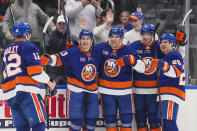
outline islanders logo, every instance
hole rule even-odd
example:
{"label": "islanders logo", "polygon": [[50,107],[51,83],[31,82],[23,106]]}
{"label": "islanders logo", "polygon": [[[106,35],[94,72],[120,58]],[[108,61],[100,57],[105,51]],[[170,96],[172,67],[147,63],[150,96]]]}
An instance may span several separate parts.
{"label": "islanders logo", "polygon": [[152,74],[156,71],[156,67],[155,66],[152,62],[153,58],[149,57],[145,57],[144,59],[143,57],[143,60],[145,64],[145,72],[144,73],[148,75]]}
{"label": "islanders logo", "polygon": [[104,65],[104,68],[105,74],[111,77],[114,77],[118,75],[120,71],[120,68],[116,62],[116,60],[112,59],[110,59],[106,61]]}
{"label": "islanders logo", "polygon": [[92,81],[96,76],[96,68],[93,64],[89,64],[85,66],[82,70],[81,76],[84,81]]}

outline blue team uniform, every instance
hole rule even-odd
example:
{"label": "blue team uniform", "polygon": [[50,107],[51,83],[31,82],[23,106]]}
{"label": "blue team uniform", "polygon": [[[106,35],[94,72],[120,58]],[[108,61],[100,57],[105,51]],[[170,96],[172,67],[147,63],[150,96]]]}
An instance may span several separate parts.
{"label": "blue team uniform", "polygon": [[[59,66],[63,65],[65,67],[67,76],[67,89],[68,87],[67,96],[67,112],[66,114],[68,118],[73,119],[79,119],[81,120],[85,118],[85,120],[89,118],[98,118],[99,114],[98,100],[97,95],[97,73],[100,57],[99,51],[93,46],[91,48],[89,52],[88,53],[84,52],[77,46],[69,49],[67,49],[55,55],[55,60],[56,60],[52,66]],[[78,127],[74,126],[71,123],[71,127],[75,129],[80,130],[80,124],[78,124]]]}
{"label": "blue team uniform", "polygon": [[[131,54],[136,58],[132,61],[134,66],[135,65],[138,58],[137,52],[134,50],[130,49],[126,46],[122,44],[120,48],[117,50],[113,50],[109,44],[107,43],[109,42],[104,42],[97,45],[100,48],[102,56],[99,68],[99,74],[98,81],[99,89],[99,93],[101,93],[102,102],[103,108],[104,118],[107,123],[107,127],[110,128],[109,124],[110,125],[112,126],[116,125],[117,110],[119,110],[121,122],[123,127],[127,125],[129,127],[132,120],[132,115],[135,111],[133,103],[132,84],[132,68],[131,66],[127,66],[121,67],[117,65],[116,60],[125,55]],[[122,117],[129,118],[126,120]]]}
{"label": "blue team uniform", "polygon": [[185,85],[184,70],[183,66],[184,66],[182,57],[180,53],[176,51],[171,51],[173,52],[170,52],[163,57],[162,60],[168,62],[168,63],[174,70],[176,74],[176,76],[174,77],[166,76],[164,72],[161,70],[159,78],[160,93],[162,102],[163,114],[163,119],[170,120],[176,120],[178,111],[178,105],[184,103],[186,95],[185,92]]}
{"label": "blue team uniform", "polygon": [[139,128],[143,128],[145,127],[147,122],[146,117],[148,116],[150,127],[152,129],[154,129],[158,127],[159,120],[157,118],[157,112],[158,104],[156,100],[157,98],[157,85],[156,70],[152,65],[152,61],[155,57],[156,54],[156,58],[160,58],[164,55],[161,52],[159,45],[156,40],[156,44],[153,43],[148,46],[144,44],[143,40],[138,40],[129,45],[129,48],[131,48],[135,49],[140,57],[144,62],[146,66],[146,69],[144,73],[140,73],[134,70],[133,73],[133,88],[135,105],[136,113],[136,120],[138,127]]}
{"label": "blue team uniform", "polygon": [[40,123],[44,123],[46,118],[44,109],[39,97],[36,93],[39,93],[39,83],[30,77],[32,77],[36,75],[39,75],[43,70],[43,68],[40,62],[39,51],[36,46],[29,42],[16,42],[11,44],[10,44],[4,49],[2,53],[3,61],[2,67],[3,75],[3,79],[1,85],[3,92],[1,98],[6,99],[9,106],[11,106],[11,110],[14,121],[14,125],[17,127],[28,125],[32,126]]}

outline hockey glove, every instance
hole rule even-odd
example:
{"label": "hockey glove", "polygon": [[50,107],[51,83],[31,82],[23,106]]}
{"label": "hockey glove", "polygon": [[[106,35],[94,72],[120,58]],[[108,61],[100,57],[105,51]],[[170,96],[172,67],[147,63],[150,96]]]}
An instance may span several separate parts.
{"label": "hockey glove", "polygon": [[186,45],[188,40],[186,34],[183,32],[178,32],[180,31],[176,32],[176,39],[178,43],[179,44],[181,45],[179,46],[185,46]]}
{"label": "hockey glove", "polygon": [[155,59],[153,60],[152,61],[153,65],[155,65],[155,67],[159,70],[163,70],[161,71],[167,72],[170,68],[169,64],[165,61],[159,59]]}
{"label": "hockey glove", "polygon": [[51,98],[55,96],[57,92],[56,85],[56,84],[55,80],[50,79],[51,83],[52,81],[55,86],[52,91],[51,89],[50,91],[50,88],[48,84],[45,84],[46,88],[46,96],[47,98]]}
{"label": "hockey glove", "polygon": [[135,57],[132,55],[127,55],[123,56],[123,57],[116,60],[116,63],[121,67],[126,66],[124,65],[129,65],[133,66],[136,62],[135,61]]}
{"label": "hockey glove", "polygon": [[50,55],[48,54],[46,54],[42,56],[41,55],[40,60],[42,65],[45,66],[50,64],[51,62],[52,64],[52,59]]}

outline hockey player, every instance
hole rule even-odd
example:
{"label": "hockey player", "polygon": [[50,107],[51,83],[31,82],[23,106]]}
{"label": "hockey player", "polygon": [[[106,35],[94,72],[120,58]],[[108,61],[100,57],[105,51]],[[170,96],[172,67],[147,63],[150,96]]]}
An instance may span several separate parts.
{"label": "hockey player", "polygon": [[[178,128],[176,122],[179,106],[181,104],[185,101],[186,94],[185,93],[185,78],[183,61],[182,57],[180,53],[174,50],[174,48],[176,45],[176,40],[174,35],[167,33],[166,33],[160,36],[160,45],[161,51],[166,55],[161,59],[156,59],[152,61],[157,64],[158,69],[160,70],[159,79],[160,94],[161,98],[162,108],[163,117],[164,131],[178,131]],[[186,35],[182,33],[181,37],[178,33],[178,35],[176,35],[178,39],[177,40],[182,43],[182,42],[185,43],[183,38],[186,38]]]}
{"label": "hockey player", "polygon": [[15,127],[17,131],[29,131],[31,127],[33,131],[45,131],[45,119],[46,117],[44,108],[39,96],[37,93],[39,93],[39,83],[45,83],[51,91],[55,88],[55,83],[51,81],[49,77],[43,70],[43,68],[40,62],[39,51],[37,47],[33,44],[29,42],[31,35],[31,27],[27,22],[19,21],[14,24],[13,29],[13,33],[16,38],[15,42],[9,45],[4,49],[2,53],[3,61],[2,67],[3,75],[3,80],[1,85],[3,92],[0,98],[6,99],[7,103],[11,107],[11,111]]}
{"label": "hockey player", "polygon": [[[120,131],[131,131],[132,129],[132,116],[135,111],[134,108],[132,89],[132,68],[140,72],[144,72],[145,68],[145,64],[140,60],[138,60],[138,56],[136,51],[131,49],[129,49],[123,44],[122,43],[124,32],[122,28],[118,26],[113,26],[109,33],[109,41],[107,42],[103,42],[97,45],[96,46],[101,49],[100,50],[102,55],[100,64],[99,69],[99,77],[98,79],[99,91],[101,94],[104,118],[106,125],[107,131],[118,131],[117,124],[117,117],[118,111],[119,111],[121,123]],[[124,56],[128,61],[127,64],[129,63],[131,65],[127,66],[123,66],[126,64],[125,63],[120,61],[123,59],[117,60],[119,61],[117,62],[122,63],[118,65],[116,60],[122,57]]]}
{"label": "hockey player", "polygon": [[134,49],[137,50],[137,51],[139,55],[145,63],[146,65],[146,70],[144,74],[138,72],[134,70],[133,73],[133,85],[135,105],[136,113],[135,117],[137,125],[138,131],[148,131],[147,120],[148,117],[149,126],[151,131],[159,131],[161,130],[160,126],[160,119],[157,118],[157,114],[158,102],[156,101],[157,95],[157,81],[155,68],[153,68],[152,60],[155,58],[160,58],[162,57],[162,53],[160,49],[157,41],[154,41],[153,36],[155,28],[154,25],[144,23],[141,30],[142,40],[139,40],[132,43],[129,47]]}
{"label": "hockey player", "polygon": [[96,122],[96,118],[98,118],[99,114],[98,100],[97,95],[97,83],[96,79],[98,64],[99,66],[100,55],[98,50],[93,46],[92,47],[93,36],[92,32],[88,30],[83,29],[80,33],[79,36],[80,40],[79,41],[79,46],[74,47],[63,51],[54,55],[51,55],[47,57],[43,55],[41,60],[43,65],[47,65],[48,64],[52,66],[61,66],[61,65],[65,66],[67,77],[67,89],[68,87],[67,94],[67,109],[66,113],[67,117],[71,120],[70,130],[73,131],[80,131],[82,127],[82,125],[84,121],[82,120],[85,120],[86,127],[88,131],[93,131],[95,128]]}

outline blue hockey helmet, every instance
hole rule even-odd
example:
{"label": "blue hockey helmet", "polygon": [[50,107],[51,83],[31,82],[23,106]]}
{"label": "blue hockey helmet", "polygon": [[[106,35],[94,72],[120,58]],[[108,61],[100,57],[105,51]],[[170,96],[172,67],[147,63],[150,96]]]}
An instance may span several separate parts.
{"label": "blue hockey helmet", "polygon": [[93,37],[93,34],[90,30],[86,29],[82,29],[79,35],[79,38],[81,38],[81,36],[90,36],[92,40]]}
{"label": "blue hockey helmet", "polygon": [[141,34],[144,33],[149,33],[153,35],[154,33],[155,28],[154,25],[150,24],[144,23],[141,29]]}
{"label": "blue hockey helmet", "polygon": [[176,39],[174,35],[169,33],[165,33],[160,36],[160,41],[164,40],[168,40],[171,45],[173,42],[173,47],[177,46],[176,45]]}
{"label": "blue hockey helmet", "polygon": [[16,37],[25,37],[29,31],[30,32],[31,32],[31,28],[29,24],[27,22],[23,21],[18,21],[14,23],[13,28],[13,35]]}
{"label": "blue hockey helmet", "polygon": [[111,36],[112,34],[119,35],[122,39],[124,35],[124,31],[121,27],[117,26],[113,26],[115,27],[112,27],[109,33],[109,36]]}

